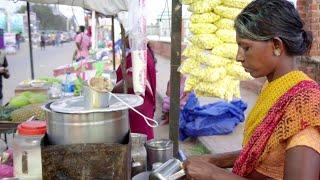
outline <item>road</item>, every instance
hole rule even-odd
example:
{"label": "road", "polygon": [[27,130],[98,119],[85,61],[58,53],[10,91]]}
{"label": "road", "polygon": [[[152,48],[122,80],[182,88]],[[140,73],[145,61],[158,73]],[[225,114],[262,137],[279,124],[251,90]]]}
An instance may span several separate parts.
{"label": "road", "polygon": [[[34,58],[33,62],[34,66],[34,72],[35,78],[39,77],[48,76],[53,76],[53,69],[66,64],[71,63],[72,59],[72,55],[75,48],[74,42],[69,42],[71,43],[66,43],[61,46],[57,47],[47,46],[45,50],[41,52],[40,48],[36,47],[33,50]],[[23,43],[20,49],[17,54],[13,55],[8,55],[7,58],[9,65],[10,79],[3,79],[3,90],[4,96],[3,103],[9,102],[10,98],[14,96],[14,90],[18,83],[26,79],[31,79],[31,70],[29,54],[29,48],[28,43]]]}

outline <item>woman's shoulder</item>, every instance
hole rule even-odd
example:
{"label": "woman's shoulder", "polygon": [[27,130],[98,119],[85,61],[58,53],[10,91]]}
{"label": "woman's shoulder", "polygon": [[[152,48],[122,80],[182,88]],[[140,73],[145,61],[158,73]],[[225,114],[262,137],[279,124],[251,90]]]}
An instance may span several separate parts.
{"label": "woman's shoulder", "polygon": [[283,113],[282,119],[279,123],[277,128],[279,133],[282,134],[282,139],[286,139],[297,133],[305,128],[310,127],[320,126],[320,89],[316,88],[310,88],[312,89],[307,89],[295,95],[290,103],[286,106],[284,115]]}

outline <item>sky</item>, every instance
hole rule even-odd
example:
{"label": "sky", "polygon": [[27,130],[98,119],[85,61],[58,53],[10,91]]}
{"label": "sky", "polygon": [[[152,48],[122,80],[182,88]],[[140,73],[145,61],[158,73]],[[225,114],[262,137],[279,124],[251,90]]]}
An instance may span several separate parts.
{"label": "sky", "polygon": [[[147,22],[148,24],[155,23],[157,18],[163,13],[165,13],[169,10],[171,10],[171,0],[147,0],[147,10],[146,8],[147,14]],[[83,25],[84,23],[84,17],[83,19],[84,12],[82,8],[66,6],[59,5],[57,6],[61,13],[65,15],[67,17],[71,17],[74,13],[76,17],[79,24],[79,25]],[[18,1],[19,2],[15,3],[11,0],[0,0],[0,8],[5,8],[10,12],[15,12],[21,5],[25,5],[27,3]],[[295,3],[296,3],[297,0],[288,0]],[[166,6],[166,2],[168,2],[168,6]]]}

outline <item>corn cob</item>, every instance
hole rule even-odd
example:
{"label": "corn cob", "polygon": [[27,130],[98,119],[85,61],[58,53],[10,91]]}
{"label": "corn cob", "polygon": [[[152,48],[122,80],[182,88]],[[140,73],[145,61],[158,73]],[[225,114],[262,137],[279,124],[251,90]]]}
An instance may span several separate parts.
{"label": "corn cob", "polygon": [[222,17],[230,19],[232,19],[232,20],[236,18],[239,13],[240,15],[241,9],[229,7],[223,6],[215,6],[214,10],[214,14],[215,13],[221,16]]}
{"label": "corn cob", "polygon": [[217,28],[214,24],[206,23],[190,23],[189,26],[190,31],[194,34],[213,34],[217,29]]}
{"label": "corn cob", "polygon": [[242,9],[246,7],[252,0],[222,0],[222,4],[225,6],[231,7],[238,8]]}
{"label": "corn cob", "polygon": [[222,18],[220,19],[216,22],[215,21],[215,25],[220,29],[223,29],[234,30],[234,21],[230,19]]}
{"label": "corn cob", "polygon": [[223,43],[216,35],[212,34],[202,34],[198,35],[194,35],[190,40],[192,43],[192,44],[202,49],[212,49],[214,47],[219,45]]}
{"label": "corn cob", "polygon": [[234,30],[220,29],[216,31],[216,36],[224,42],[227,43],[236,43],[236,32]]}
{"label": "corn cob", "polygon": [[196,14],[192,14],[190,18],[191,22],[194,23],[213,23],[219,20],[220,18],[221,17],[217,15],[212,12],[208,12],[210,13]]}
{"label": "corn cob", "polygon": [[212,50],[212,54],[226,58],[233,59],[233,60],[237,58],[236,57],[238,49],[238,45],[233,43],[225,43],[223,44],[222,44],[213,48]]}
{"label": "corn cob", "polygon": [[191,3],[188,9],[188,10],[195,13],[204,13],[211,12],[215,6],[219,5],[220,3],[221,5],[221,0],[200,0],[202,1],[198,1]]}

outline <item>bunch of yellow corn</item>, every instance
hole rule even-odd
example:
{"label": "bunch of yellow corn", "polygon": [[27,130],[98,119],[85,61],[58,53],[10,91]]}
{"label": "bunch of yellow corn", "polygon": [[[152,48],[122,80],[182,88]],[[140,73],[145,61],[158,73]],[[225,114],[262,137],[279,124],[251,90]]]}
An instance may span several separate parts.
{"label": "bunch of yellow corn", "polygon": [[234,30],[234,21],[230,19],[222,18],[218,20],[215,24],[219,29],[223,29]]}
{"label": "bunch of yellow corn", "polygon": [[222,4],[225,6],[238,8],[242,9],[246,7],[251,1],[252,0],[222,0]]}
{"label": "bunch of yellow corn", "polygon": [[189,26],[190,31],[194,34],[213,34],[217,29],[217,28],[214,24],[208,23],[190,23]]}
{"label": "bunch of yellow corn", "polygon": [[215,13],[221,16],[222,17],[230,19],[234,19],[236,18],[239,13],[240,15],[241,9],[231,7],[223,6],[215,6],[214,9],[214,13]]}
{"label": "bunch of yellow corn", "polygon": [[213,23],[219,20],[220,18],[221,17],[217,15],[212,12],[208,13],[198,14],[192,14],[190,18],[191,22],[194,23]]}
{"label": "bunch of yellow corn", "polygon": [[224,42],[227,43],[236,43],[236,32],[234,30],[221,29],[217,30],[216,35],[216,36]]}
{"label": "bunch of yellow corn", "polygon": [[190,40],[192,44],[202,49],[212,49],[214,47],[219,45],[223,43],[216,35],[212,34],[200,34],[192,36]]}
{"label": "bunch of yellow corn", "polygon": [[221,4],[221,0],[198,0],[200,1],[196,1],[191,4],[190,5],[188,9],[190,11],[196,13],[204,13],[211,12],[213,9],[215,7],[220,4]]}
{"label": "bunch of yellow corn", "polygon": [[238,45],[234,43],[226,43],[222,44],[212,49],[212,53],[217,56],[220,56],[225,58],[229,58],[235,60],[236,58],[237,53],[238,49]]}

